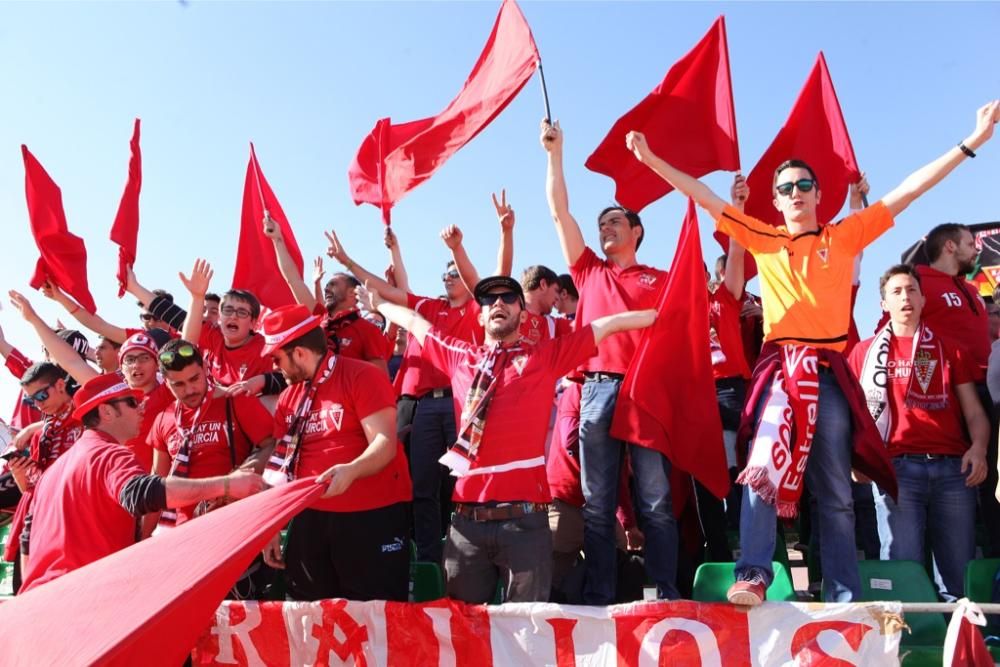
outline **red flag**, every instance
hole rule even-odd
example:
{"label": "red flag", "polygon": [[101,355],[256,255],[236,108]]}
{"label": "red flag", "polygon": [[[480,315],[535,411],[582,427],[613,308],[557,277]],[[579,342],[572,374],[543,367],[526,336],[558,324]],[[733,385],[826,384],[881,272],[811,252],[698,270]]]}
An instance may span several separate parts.
{"label": "red flag", "polygon": [[673,189],[667,182],[635,159],[625,144],[626,133],[633,130],[644,132],[651,149],[677,168],[696,177],[718,170],[738,171],[740,165],[724,17],[720,16],[699,43],[670,69],[661,83],[643,100],[618,120],[585,164],[588,169],[615,179],[617,202],[637,212]]}
{"label": "red flag", "polygon": [[272,309],[295,303],[294,296],[280,272],[272,241],[263,234],[264,210],[268,211],[271,217],[280,227],[286,247],[301,275],[303,268],[303,260],[292,230],[279,203],[259,167],[252,142],[244,189],[240,236],[232,284],[233,288],[250,290],[266,308]]}
{"label": "red flag", "polygon": [[382,209],[384,221],[388,224],[391,207],[410,191],[432,176],[441,165],[486,127],[512,100],[535,71],[539,57],[530,29],[514,0],[504,0],[492,31],[482,53],[460,93],[442,113],[434,117],[393,125],[388,117],[381,119],[362,143],[348,173],[352,197],[356,204],[369,203]]}
{"label": "red flag", "polygon": [[[83,664],[120,665],[180,665],[210,623],[215,610],[249,564],[287,520],[316,499],[325,487],[310,478],[274,488],[224,507],[67,574],[0,605],[0,627],[4,627],[3,665],[54,665]],[[58,628],[58,641],[53,641],[53,629]]]}
{"label": "red flag", "polygon": [[61,198],[61,191],[42,166],[23,144],[22,151],[25,167],[25,190],[31,230],[41,255],[29,284],[37,290],[46,281],[50,281],[74,298],[79,305],[91,313],[96,313],[96,306],[89,291],[87,276],[87,255],[83,240],[69,232]]}
{"label": "red flag", "polygon": [[943,648],[943,666],[948,667],[979,667],[995,664],[979,628],[986,626],[986,618],[979,606],[964,597],[957,602],[958,608],[953,611],[947,630]]}
{"label": "red flag", "polygon": [[127,281],[127,271],[134,266],[136,258],[138,228],[139,224],[139,198],[142,180],[140,142],[140,119],[135,118],[134,129],[130,145],[131,156],[129,161],[127,181],[110,234],[110,239],[119,245],[119,259],[117,275],[119,286],[118,298],[124,297]]}
{"label": "red flag", "polygon": [[709,339],[708,296],[694,201],[690,201],[667,283],[659,295],[656,322],[644,334],[627,372],[620,391],[611,429],[613,437],[655,448],[663,453],[675,467],[692,475],[721,500],[728,493],[729,479],[712,370]]}

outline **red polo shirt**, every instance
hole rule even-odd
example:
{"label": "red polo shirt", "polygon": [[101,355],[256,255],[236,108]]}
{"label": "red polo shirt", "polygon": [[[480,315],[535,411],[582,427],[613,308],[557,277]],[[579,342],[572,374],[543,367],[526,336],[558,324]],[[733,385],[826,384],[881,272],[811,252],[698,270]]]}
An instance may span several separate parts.
{"label": "red polo shirt", "polygon": [[379,328],[362,317],[359,310],[355,308],[340,312],[332,317],[326,314],[326,308],[319,303],[313,313],[324,315],[322,326],[332,347],[335,340],[339,346],[339,354],[346,357],[367,361],[386,360],[391,356],[392,346]]}
{"label": "red polo shirt", "polygon": [[227,347],[220,326],[204,322],[197,345],[203,354],[205,365],[214,381],[221,386],[227,387],[260,375],[272,372],[274,368],[270,357],[261,357],[265,342],[263,336],[253,332],[248,341],[238,347]]}
{"label": "red polo shirt", "polygon": [[524,341],[531,344],[536,344],[541,341],[560,337],[571,333],[573,329],[572,321],[562,318],[558,318],[551,315],[538,315],[525,311],[526,319],[520,326],[519,331]]}
{"label": "red polo shirt", "polygon": [[717,362],[717,355],[713,353],[713,378],[717,380],[723,378],[734,377],[751,378],[750,369],[744,353],[740,314],[742,305],[723,284],[709,294],[709,323],[715,339],[721,349],[722,358]]}
{"label": "red polo shirt", "polygon": [[916,271],[920,278],[921,290],[925,298],[925,305],[922,312],[922,318],[935,334],[939,335],[948,348],[963,351],[972,368],[974,382],[985,382],[986,373],[991,347],[989,336],[989,323],[984,301],[978,294],[976,287],[960,276],[952,276],[928,266],[917,266]]}

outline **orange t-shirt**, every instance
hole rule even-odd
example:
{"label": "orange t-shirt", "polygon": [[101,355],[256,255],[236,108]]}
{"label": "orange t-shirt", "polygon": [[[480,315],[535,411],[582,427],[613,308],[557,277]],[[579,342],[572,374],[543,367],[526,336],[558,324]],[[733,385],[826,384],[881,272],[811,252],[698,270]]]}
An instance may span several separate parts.
{"label": "orange t-shirt", "polygon": [[834,224],[829,224],[815,231],[791,235],[784,226],[774,227],[727,206],[717,221],[717,229],[731,237],[751,252],[758,266],[761,286],[765,341],[779,344],[804,344],[841,351],[845,350],[850,322],[851,290],[855,256],[893,225],[893,217],[882,202],[877,203]]}

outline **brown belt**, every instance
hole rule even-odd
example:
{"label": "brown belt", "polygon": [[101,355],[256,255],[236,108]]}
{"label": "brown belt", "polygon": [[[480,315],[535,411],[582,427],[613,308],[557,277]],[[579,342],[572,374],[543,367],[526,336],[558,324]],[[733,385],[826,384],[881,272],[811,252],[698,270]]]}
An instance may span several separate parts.
{"label": "brown belt", "polygon": [[494,506],[490,506],[471,504],[455,504],[454,509],[455,513],[475,521],[499,521],[520,518],[532,513],[547,512],[549,505],[544,503],[520,502],[518,503],[505,503]]}

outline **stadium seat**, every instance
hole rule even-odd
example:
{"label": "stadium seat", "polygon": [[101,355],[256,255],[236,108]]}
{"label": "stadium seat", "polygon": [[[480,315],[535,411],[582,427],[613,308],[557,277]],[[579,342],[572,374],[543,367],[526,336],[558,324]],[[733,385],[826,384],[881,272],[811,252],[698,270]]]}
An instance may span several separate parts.
{"label": "stadium seat", "polygon": [[440,567],[436,563],[426,562],[410,562],[410,591],[409,598],[411,602],[425,602],[443,598],[445,593],[443,579]]}
{"label": "stadium seat", "polygon": [[[863,560],[858,562],[862,588],[862,601],[890,601],[935,603],[939,601],[936,590],[926,573],[923,564],[913,561],[897,561]],[[946,624],[943,613],[910,613],[905,615],[905,620],[912,632],[908,633],[904,630],[901,642],[901,655],[904,647],[942,647],[946,631]]]}
{"label": "stadium seat", "polygon": [[965,573],[964,584],[966,597],[971,601],[981,603],[991,603],[995,576],[1000,566],[1000,559],[981,559],[979,560],[972,560],[968,563]]}
{"label": "stadium seat", "polygon": [[[727,591],[735,580],[734,570],[735,564],[731,562],[708,562],[700,565],[695,573],[692,596],[693,600],[703,602],[719,602],[727,600]],[[773,562],[774,579],[767,591],[766,597],[767,601],[796,601],[796,596],[788,569],[780,562]]]}

